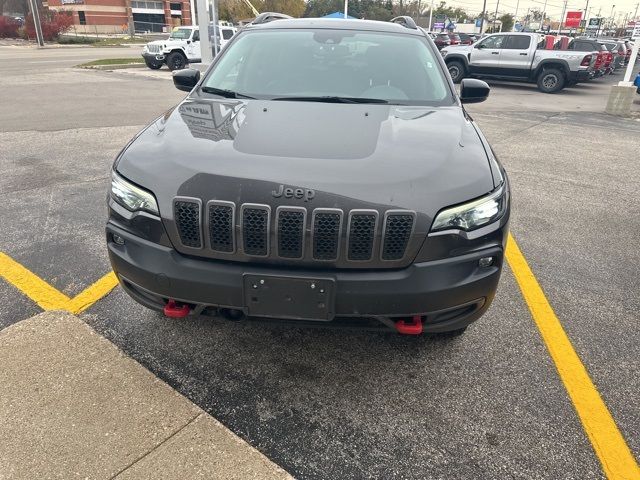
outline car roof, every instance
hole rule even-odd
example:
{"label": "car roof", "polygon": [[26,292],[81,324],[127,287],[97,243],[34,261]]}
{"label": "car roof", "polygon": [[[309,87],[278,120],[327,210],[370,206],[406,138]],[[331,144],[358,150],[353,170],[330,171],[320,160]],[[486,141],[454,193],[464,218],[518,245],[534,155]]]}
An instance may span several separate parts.
{"label": "car roof", "polygon": [[247,25],[245,29],[250,30],[297,29],[333,29],[354,30],[396,33],[408,34],[424,36],[421,30],[408,28],[396,23],[368,20],[350,19],[300,18],[293,19],[279,19],[267,23],[255,25]]}

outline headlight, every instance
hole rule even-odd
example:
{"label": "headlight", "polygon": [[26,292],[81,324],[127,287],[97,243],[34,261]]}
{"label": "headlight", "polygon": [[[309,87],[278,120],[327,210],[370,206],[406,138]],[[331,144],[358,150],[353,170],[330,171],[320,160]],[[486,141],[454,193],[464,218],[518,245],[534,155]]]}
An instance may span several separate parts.
{"label": "headlight", "polygon": [[112,171],[111,192],[111,197],[119,204],[131,211],[138,211],[143,210],[159,216],[158,206],[153,194],[130,183],[120,176],[114,171]]}
{"label": "headlight", "polygon": [[499,219],[506,212],[507,202],[506,187],[503,185],[494,192],[477,200],[453,207],[442,210],[436,217],[432,226],[431,231],[445,230],[449,229],[472,230],[493,222]]}

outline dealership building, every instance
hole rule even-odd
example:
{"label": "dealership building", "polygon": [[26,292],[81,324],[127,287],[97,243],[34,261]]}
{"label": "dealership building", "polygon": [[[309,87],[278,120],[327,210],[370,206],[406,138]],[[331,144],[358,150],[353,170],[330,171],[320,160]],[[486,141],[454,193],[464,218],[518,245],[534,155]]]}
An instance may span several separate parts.
{"label": "dealership building", "polygon": [[190,0],[49,0],[44,4],[53,10],[63,10],[73,12],[75,27],[75,31],[79,33],[127,33],[129,20],[132,19],[135,32],[169,32],[173,27],[183,25],[192,25],[192,20]]}

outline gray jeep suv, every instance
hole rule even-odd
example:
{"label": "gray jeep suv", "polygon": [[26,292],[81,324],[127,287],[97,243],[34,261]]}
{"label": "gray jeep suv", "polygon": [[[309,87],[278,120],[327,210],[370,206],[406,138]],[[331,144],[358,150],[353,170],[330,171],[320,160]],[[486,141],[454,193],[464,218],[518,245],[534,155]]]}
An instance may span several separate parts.
{"label": "gray jeep suv", "polygon": [[500,278],[509,217],[509,187],[506,174],[482,134],[461,104],[486,100],[490,88],[481,80],[465,79],[458,95],[434,43],[409,17],[400,17],[390,23],[360,20],[294,19],[252,24],[238,34],[203,75],[193,69],[174,72],[174,84],[190,94],[179,104],[139,133],[118,155],[113,166],[106,235],[110,260],[123,288],[135,300],[170,317],[212,313],[231,319],[264,317],[308,324],[378,326],[406,334],[429,332],[461,332],[489,308]]}

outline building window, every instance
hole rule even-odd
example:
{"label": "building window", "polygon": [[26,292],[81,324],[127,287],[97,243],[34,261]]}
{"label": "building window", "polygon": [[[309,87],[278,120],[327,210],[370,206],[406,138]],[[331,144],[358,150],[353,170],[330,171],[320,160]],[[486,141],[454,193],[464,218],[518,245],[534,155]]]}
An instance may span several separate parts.
{"label": "building window", "polygon": [[180,3],[170,3],[170,9],[176,11],[180,11],[182,8],[182,4]]}
{"label": "building window", "polygon": [[164,9],[163,2],[153,1],[132,0],[131,4],[132,8],[151,9]]}
{"label": "building window", "polygon": [[85,12],[83,11],[78,11],[79,23],[81,25],[86,25],[86,19]]}

